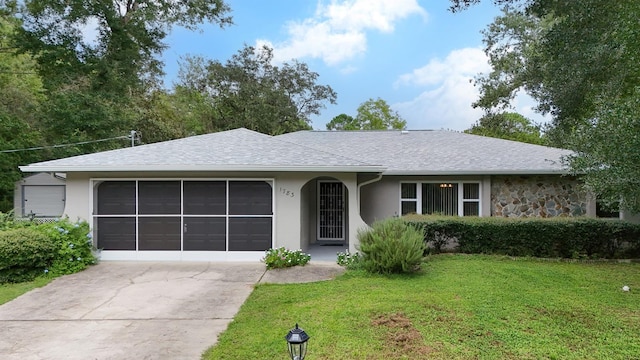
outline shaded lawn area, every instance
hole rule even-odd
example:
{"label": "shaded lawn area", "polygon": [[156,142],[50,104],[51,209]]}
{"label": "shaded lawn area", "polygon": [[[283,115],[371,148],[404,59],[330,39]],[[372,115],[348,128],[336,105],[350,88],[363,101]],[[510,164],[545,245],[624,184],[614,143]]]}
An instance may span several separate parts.
{"label": "shaded lawn area", "polygon": [[[257,286],[226,331],[220,337],[218,344],[204,354],[203,359],[285,359],[287,354],[284,336],[297,322],[311,336],[307,359],[553,359],[636,359],[640,353],[640,264],[563,262],[474,255],[441,255],[428,258],[420,274],[409,276],[380,276],[350,271],[334,281],[286,285],[266,284]],[[630,285],[631,292],[622,292],[622,285]]]}
{"label": "shaded lawn area", "polygon": [[53,277],[40,276],[34,280],[29,282],[18,283],[12,284],[0,284],[0,305],[10,301],[31,290],[40,287],[44,286],[53,280]]}

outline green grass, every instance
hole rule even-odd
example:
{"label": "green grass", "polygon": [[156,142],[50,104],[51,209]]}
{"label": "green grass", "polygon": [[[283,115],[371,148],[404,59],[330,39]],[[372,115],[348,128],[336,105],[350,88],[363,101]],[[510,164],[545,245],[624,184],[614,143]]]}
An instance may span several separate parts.
{"label": "green grass", "polygon": [[19,283],[13,284],[0,284],[0,305],[10,301],[31,290],[35,288],[41,287],[47,284],[54,279],[50,277],[41,276],[32,281],[28,282]]}
{"label": "green grass", "polygon": [[[640,352],[640,264],[561,262],[486,256],[442,255],[429,258],[420,273],[412,276],[379,276],[358,272],[348,272],[334,281],[284,285],[266,284],[257,286],[226,331],[220,337],[218,343],[203,355],[203,359],[286,359],[285,333],[297,323],[310,335],[308,359],[526,359],[638,359]],[[631,292],[622,292],[622,285],[630,285]]]}

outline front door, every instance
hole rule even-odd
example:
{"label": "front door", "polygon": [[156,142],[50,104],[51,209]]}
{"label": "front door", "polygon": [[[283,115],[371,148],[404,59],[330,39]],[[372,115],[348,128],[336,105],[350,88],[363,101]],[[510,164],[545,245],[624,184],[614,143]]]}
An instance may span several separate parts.
{"label": "front door", "polygon": [[345,187],[341,182],[335,181],[318,181],[318,230],[317,235],[319,241],[345,241]]}

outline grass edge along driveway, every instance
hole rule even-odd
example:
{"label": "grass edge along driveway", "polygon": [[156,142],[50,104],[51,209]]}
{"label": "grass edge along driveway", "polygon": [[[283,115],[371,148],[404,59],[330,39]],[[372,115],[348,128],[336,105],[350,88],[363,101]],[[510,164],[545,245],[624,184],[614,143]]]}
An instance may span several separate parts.
{"label": "grass edge along driveway", "polygon": [[[472,255],[440,255],[427,258],[420,273],[408,276],[383,276],[351,271],[333,281],[282,285],[270,284],[258,285],[216,344],[203,355],[203,359],[285,359],[287,354],[284,334],[298,322],[310,336],[308,359],[489,359],[637,359],[640,353],[640,263],[573,262]],[[622,292],[623,284],[631,287],[631,292]]]}
{"label": "grass edge along driveway", "polygon": [[41,287],[46,285],[53,280],[53,277],[44,275],[37,278],[32,281],[20,283],[12,283],[0,284],[0,305],[8,302],[33,289]]}

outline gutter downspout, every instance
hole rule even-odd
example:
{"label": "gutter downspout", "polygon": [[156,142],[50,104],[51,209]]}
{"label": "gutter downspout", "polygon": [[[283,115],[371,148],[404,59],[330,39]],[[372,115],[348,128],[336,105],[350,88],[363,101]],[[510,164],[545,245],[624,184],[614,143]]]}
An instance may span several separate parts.
{"label": "gutter downspout", "polygon": [[[372,183],[380,181],[382,177],[382,172],[376,174],[378,175],[374,178],[357,185],[356,197],[357,207],[358,207],[357,211],[360,221],[364,226],[369,227],[362,218],[361,211],[361,198],[360,194],[361,192],[361,188],[366,185],[372,184]],[[352,241],[351,240],[348,242],[349,246],[349,252],[354,253],[358,252],[358,248],[359,242],[357,238]]]}
{"label": "gutter downspout", "polygon": [[361,203],[361,188],[364,186],[380,181],[382,177],[382,172],[381,172],[377,174],[376,178],[366,181],[360,184],[358,184],[357,189],[357,197],[358,213],[360,213]]}

